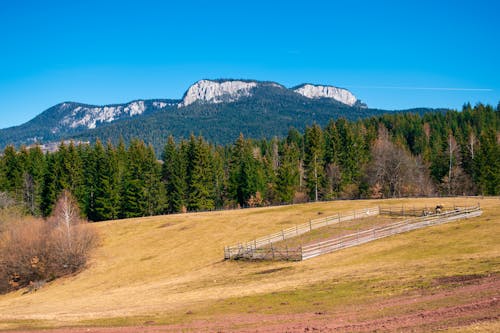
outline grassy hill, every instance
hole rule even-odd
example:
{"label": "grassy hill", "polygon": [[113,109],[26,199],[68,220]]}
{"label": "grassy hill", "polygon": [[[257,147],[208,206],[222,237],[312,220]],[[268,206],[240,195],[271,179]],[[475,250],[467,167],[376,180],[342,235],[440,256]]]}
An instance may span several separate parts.
{"label": "grassy hill", "polygon": [[[73,326],[175,325],[167,327],[173,331],[195,329],[196,325],[206,320],[231,330],[265,325],[270,327],[291,319],[318,325],[376,322],[384,317],[410,316],[416,311],[434,311],[491,300],[499,296],[500,250],[500,198],[452,198],[446,199],[408,199],[376,201],[341,201],[277,207],[151,217],[107,222],[96,224],[102,236],[102,244],[94,253],[88,269],[75,276],[53,281],[34,293],[16,292],[0,296],[0,329]],[[438,202],[447,205],[473,205],[479,202],[485,211],[481,217],[423,229],[391,237],[301,262],[257,262],[223,261],[223,247],[248,240],[317,218],[319,212],[324,216],[338,212],[381,205],[404,204],[420,206],[432,206]],[[498,301],[492,301],[492,305],[482,310],[451,318],[449,327],[459,326],[466,330],[499,330]],[[423,329],[440,327],[426,322],[419,326]],[[467,291],[475,285],[487,286],[479,291]]]}

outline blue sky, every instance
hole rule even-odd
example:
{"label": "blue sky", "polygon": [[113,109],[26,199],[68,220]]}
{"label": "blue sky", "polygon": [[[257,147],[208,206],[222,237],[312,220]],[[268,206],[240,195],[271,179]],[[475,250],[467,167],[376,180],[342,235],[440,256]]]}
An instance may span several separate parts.
{"label": "blue sky", "polygon": [[202,78],[239,78],[276,81],[292,87],[303,82],[329,84],[348,88],[371,107],[398,109],[423,106],[460,108],[465,102],[497,104],[500,100],[500,25],[498,21],[500,2],[495,0],[455,1],[258,1],[93,1],[15,1],[1,0],[0,8],[0,128],[21,124],[53,105],[65,101],[75,101],[93,104],[119,103],[141,98],[180,98],[189,85]]}

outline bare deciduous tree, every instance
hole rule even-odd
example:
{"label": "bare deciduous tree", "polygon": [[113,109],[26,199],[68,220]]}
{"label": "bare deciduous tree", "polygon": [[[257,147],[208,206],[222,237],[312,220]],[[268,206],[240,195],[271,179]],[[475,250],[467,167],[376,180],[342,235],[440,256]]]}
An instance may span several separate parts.
{"label": "bare deciduous tree", "polygon": [[74,227],[79,224],[83,222],[80,216],[80,211],[78,205],[76,201],[69,191],[64,190],[56,203],[51,220],[54,224],[64,236],[66,241],[66,245],[71,252],[72,248],[73,242],[72,232]]}
{"label": "bare deciduous tree", "polygon": [[406,150],[390,141],[388,131],[384,126],[379,126],[377,139],[372,147],[372,160],[368,168],[368,183],[371,184],[371,197],[396,197],[412,195],[429,195],[432,191],[432,186],[428,176],[420,160],[414,157]]}
{"label": "bare deciduous tree", "polygon": [[69,192],[64,191],[57,201],[53,216],[47,220],[29,218],[25,218],[14,223],[9,223],[7,229],[0,234],[0,293],[26,286],[40,284],[38,281],[45,281],[76,272],[84,266],[90,251],[97,243],[98,238],[95,230],[85,220],[81,219],[78,207],[75,200]]}

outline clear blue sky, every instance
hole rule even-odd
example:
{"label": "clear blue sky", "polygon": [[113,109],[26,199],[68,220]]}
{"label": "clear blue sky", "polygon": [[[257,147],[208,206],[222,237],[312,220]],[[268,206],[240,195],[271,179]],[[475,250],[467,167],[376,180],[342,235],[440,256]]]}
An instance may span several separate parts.
{"label": "clear blue sky", "polygon": [[420,0],[410,1],[224,1],[107,1],[103,0],[69,1],[6,1],[0,1],[0,128],[21,124],[53,105],[63,101],[75,101],[93,104],[119,103],[141,98],[180,98],[189,85],[202,78],[240,78],[276,81],[290,87],[305,82],[327,84],[348,88],[371,107],[398,109],[422,106],[460,108],[464,102],[497,104],[500,100],[500,1],[435,1]]}

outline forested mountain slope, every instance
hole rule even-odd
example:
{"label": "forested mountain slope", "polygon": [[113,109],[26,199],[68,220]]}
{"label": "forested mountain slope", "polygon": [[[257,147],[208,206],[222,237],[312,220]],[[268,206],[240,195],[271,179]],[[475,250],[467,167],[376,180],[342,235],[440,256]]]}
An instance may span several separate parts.
{"label": "forested mountain slope", "polygon": [[[247,80],[200,80],[189,88],[181,100],[137,100],[129,103],[103,106],[98,106],[69,102],[59,104],[47,110],[29,122],[19,126],[0,130],[0,148],[10,143],[16,146],[65,140],[88,141],[92,142],[99,137],[104,143],[109,140],[116,145],[122,137],[128,144],[133,137],[154,145],[157,154],[161,151],[167,136],[172,135],[178,138],[188,138],[190,134],[201,135],[211,143],[228,144],[241,133],[248,137],[259,139],[285,135],[291,126],[303,131],[306,126],[316,123],[324,127],[330,119],[346,118],[350,121],[390,112],[386,110],[370,109],[346,89],[328,86],[305,84],[289,89],[277,83]],[[435,111],[430,109],[416,109],[401,111],[421,113]]]}

